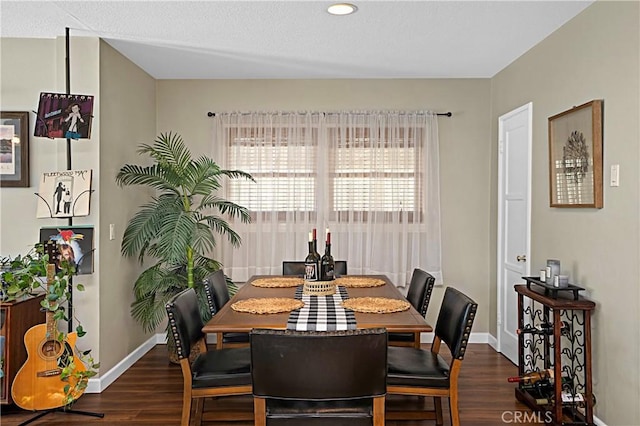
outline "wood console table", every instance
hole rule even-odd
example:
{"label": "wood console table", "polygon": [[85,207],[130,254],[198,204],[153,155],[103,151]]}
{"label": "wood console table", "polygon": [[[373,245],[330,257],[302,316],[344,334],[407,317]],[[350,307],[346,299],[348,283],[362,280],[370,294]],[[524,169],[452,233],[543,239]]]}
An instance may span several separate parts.
{"label": "wood console table", "polygon": [[[515,397],[535,411],[550,411],[553,425],[593,425],[593,410],[594,400],[592,390],[591,324],[590,319],[591,312],[595,307],[595,303],[580,297],[573,297],[573,289],[567,292],[557,291],[552,298],[544,289],[532,284],[539,284],[536,277],[522,277],[527,281],[527,285],[515,285],[515,290],[518,294],[518,322],[520,330],[549,330],[545,331],[519,333],[518,342],[519,375],[522,376],[533,371],[551,369],[555,378],[553,388],[547,395],[541,395],[521,384],[515,389]],[[544,326],[551,324],[550,329]],[[564,392],[565,403],[562,398]]]}
{"label": "wood console table", "polygon": [[4,374],[0,380],[0,404],[11,404],[11,386],[14,378],[17,372],[27,359],[27,354],[23,339],[27,330],[33,326],[38,324],[45,323],[45,313],[40,310],[40,303],[43,299],[44,295],[33,297],[33,296],[14,301],[0,303],[0,335],[4,341],[2,351],[2,370]]}

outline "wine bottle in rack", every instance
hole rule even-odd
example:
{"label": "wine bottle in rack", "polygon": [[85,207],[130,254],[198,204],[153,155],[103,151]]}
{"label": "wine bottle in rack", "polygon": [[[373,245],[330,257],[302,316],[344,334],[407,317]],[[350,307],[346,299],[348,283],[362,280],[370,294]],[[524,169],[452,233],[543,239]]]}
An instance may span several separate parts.
{"label": "wine bottle in rack", "polygon": [[321,281],[329,281],[334,280],[334,271],[335,267],[334,260],[331,254],[331,244],[330,233],[327,228],[326,235],[325,248],[325,252],[321,259]]}
{"label": "wine bottle in rack", "polygon": [[315,246],[315,239],[313,234],[315,233],[315,228],[314,231],[309,233],[308,249],[308,253],[305,259],[305,275],[304,277],[306,281],[318,281],[320,278],[320,258],[316,251]]}
{"label": "wine bottle in rack", "polygon": [[[521,376],[508,377],[507,382],[522,383],[523,387],[534,386],[534,385],[538,388],[549,385],[553,387],[555,382],[554,370],[550,368],[544,370],[531,372]],[[563,371],[560,382],[563,385],[572,383],[571,378]]]}
{"label": "wine bottle in rack", "polygon": [[506,381],[513,383],[522,383],[526,385],[532,385],[537,382],[543,380],[550,380],[553,376],[553,372],[550,368],[545,370],[532,372],[519,376],[508,377]]}
{"label": "wine bottle in rack", "polygon": [[[535,327],[530,324],[525,325],[525,327],[521,329],[517,329],[516,332],[518,334],[527,334],[548,335],[552,335],[554,331],[553,323],[546,322],[541,324],[537,327]],[[561,335],[567,335],[570,329],[570,325],[565,321],[561,321]]]}

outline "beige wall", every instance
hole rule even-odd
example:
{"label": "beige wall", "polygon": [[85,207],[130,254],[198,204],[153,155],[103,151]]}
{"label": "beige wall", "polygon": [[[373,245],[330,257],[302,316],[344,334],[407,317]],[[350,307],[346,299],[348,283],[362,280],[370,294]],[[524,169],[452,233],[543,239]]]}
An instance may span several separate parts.
{"label": "beige wall", "polygon": [[[488,79],[405,80],[203,80],[163,80],[158,82],[158,130],[179,132],[195,152],[211,153],[212,120],[206,116],[208,111],[300,111],[304,110],[323,111],[378,109],[453,111],[453,117],[438,119],[440,134],[442,225],[443,245],[442,253],[444,284],[458,287],[477,301],[480,307],[474,328],[474,332],[487,332],[489,325],[489,254],[490,168],[490,85]],[[434,324],[443,293],[443,286],[434,291],[431,303],[437,309],[429,309],[428,319]]]}
{"label": "beige wall", "polygon": [[[128,355],[150,336],[144,336],[142,327],[130,317],[130,306],[134,299],[132,290],[135,280],[141,271],[136,258],[126,259],[120,255],[120,245],[124,231],[128,222],[149,194],[144,188],[134,187],[119,188],[114,181],[119,169],[126,163],[140,164],[136,151],[140,142],[151,142],[155,139],[156,113],[155,80],[115,50],[105,42],[100,42],[100,94],[101,118],[104,124],[101,131],[100,164],[101,179],[98,191],[104,201],[100,206],[100,228],[101,242],[98,248],[102,267],[100,277],[100,341],[102,349],[100,360],[103,373],[107,371]],[[114,224],[115,239],[109,240],[109,225]]]}
{"label": "beige wall", "polygon": [[[110,47],[96,38],[70,38],[71,93],[96,94],[91,140],[72,141],[72,167],[93,169],[91,215],[73,219],[73,225],[94,225],[94,274],[75,277],[74,283],[83,283],[87,291],[74,293],[74,313],[88,333],[77,342],[81,350],[91,349],[94,359],[101,362],[101,374],[107,372],[148,338],[129,315],[133,283],[139,272],[136,259],[124,260],[120,255],[120,243],[124,227],[139,203],[140,190],[117,188],[114,180],[117,169],[125,163],[137,160],[135,152],[138,141],[152,141],[155,136],[155,80]],[[16,39],[1,39],[1,89],[0,106],[2,111],[32,111],[36,109],[40,92],[65,92],[65,39],[56,40]],[[32,137],[36,114],[30,112],[30,188],[3,188],[0,192],[0,255],[25,254],[39,238],[38,230],[44,226],[67,226],[67,219],[36,219],[35,215],[39,177],[44,172],[66,169],[66,141]],[[112,242],[109,238],[109,223],[115,224],[116,237]]]}
{"label": "beige wall", "polygon": [[[65,93],[65,45],[63,37],[56,40],[2,39],[1,58],[1,107],[3,111],[32,111],[37,109],[40,92],[56,92]],[[37,198],[34,194],[38,189],[39,179],[43,172],[66,170],[66,142],[60,139],[54,140],[33,137],[35,114],[30,112],[30,188],[3,188],[0,192],[1,240],[0,255],[14,255],[26,253],[39,240],[39,228],[46,226],[68,226],[68,219],[37,219],[35,215]],[[83,292],[73,291],[74,313],[87,331],[86,335],[78,340],[77,346],[82,350],[92,349],[94,357],[99,354],[98,314],[99,310],[97,274],[100,270],[99,256],[94,256],[94,274],[74,277],[74,284],[82,283],[87,290]],[[83,52],[71,61],[70,70],[72,77],[71,93],[94,94],[98,93],[98,57],[97,50],[98,40],[94,38],[77,38],[70,43],[70,52]],[[91,140],[71,141],[72,169],[93,169],[93,186],[100,182],[98,159],[98,151],[100,143],[100,104],[94,104],[94,116]],[[97,227],[99,223],[98,207],[100,202],[99,194],[93,193],[91,201],[92,208],[90,216],[74,218],[73,226],[90,225]],[[95,244],[99,244],[99,234],[95,232]]]}
{"label": "beige wall", "polygon": [[[640,311],[640,210],[639,206],[640,184],[639,165],[640,155],[640,66],[640,6],[639,2],[597,2],[502,71],[492,79],[492,189],[492,230],[496,229],[497,143],[497,120],[499,116],[529,101],[533,102],[532,250],[531,267],[533,271],[545,263],[547,258],[558,258],[575,283],[587,288],[588,294],[597,304],[593,317],[593,364],[594,392],[597,398],[596,415],[610,425],[640,425],[640,334],[639,329]],[[561,209],[549,207],[548,154],[548,117],[593,99],[604,99],[604,209]],[[621,187],[608,186],[611,164],[620,164]],[[496,293],[495,286],[491,286],[491,332],[495,334]],[[495,262],[491,262],[492,277],[495,282]],[[496,243],[492,240],[492,253]]]}

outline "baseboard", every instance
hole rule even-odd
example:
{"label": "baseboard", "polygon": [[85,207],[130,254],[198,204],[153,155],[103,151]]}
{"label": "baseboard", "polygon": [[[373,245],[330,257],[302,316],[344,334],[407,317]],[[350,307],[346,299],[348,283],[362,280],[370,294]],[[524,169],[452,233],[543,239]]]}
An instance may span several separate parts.
{"label": "baseboard", "polygon": [[598,426],[608,426],[602,420],[595,416],[594,417],[594,424]]}
{"label": "baseboard", "polygon": [[[165,340],[164,334],[151,336],[151,337],[116,365],[103,375],[102,374],[97,378],[89,379],[85,393],[100,393],[104,390],[129,368],[142,357],[158,343],[166,343]],[[163,342],[158,342],[158,336],[162,336]]]}
{"label": "baseboard", "polygon": [[490,334],[488,334],[488,339],[487,343],[496,351],[497,351],[497,338]]}

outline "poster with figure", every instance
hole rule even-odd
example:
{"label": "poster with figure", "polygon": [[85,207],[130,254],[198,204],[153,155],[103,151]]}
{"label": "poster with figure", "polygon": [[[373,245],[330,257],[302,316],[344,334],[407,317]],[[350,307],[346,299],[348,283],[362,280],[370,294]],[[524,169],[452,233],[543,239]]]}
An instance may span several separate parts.
{"label": "poster with figure", "polygon": [[44,243],[48,241],[52,241],[56,243],[58,253],[58,257],[55,261],[57,269],[59,264],[62,258],[74,265],[78,274],[89,274],[93,273],[93,242],[94,228],[91,226],[75,226],[71,227],[46,227],[40,229],[40,242]]}
{"label": "poster with figure", "polygon": [[90,95],[67,94],[42,92],[40,97],[34,132],[34,136],[51,138],[88,139],[91,135],[91,124],[93,116],[93,107],[94,97]]}
{"label": "poster with figure", "polygon": [[64,217],[88,216],[90,209],[90,203],[92,170],[66,170],[68,171],[47,172],[43,173],[40,182],[38,194],[37,218],[55,217],[57,218]]}

